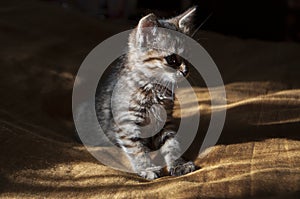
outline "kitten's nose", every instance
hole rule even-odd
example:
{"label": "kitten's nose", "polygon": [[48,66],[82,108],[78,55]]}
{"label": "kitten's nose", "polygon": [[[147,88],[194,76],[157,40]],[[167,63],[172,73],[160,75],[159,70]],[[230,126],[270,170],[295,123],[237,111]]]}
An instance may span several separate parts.
{"label": "kitten's nose", "polygon": [[184,66],[180,66],[180,71],[183,75],[185,77],[189,74],[189,70],[187,66],[183,65]]}

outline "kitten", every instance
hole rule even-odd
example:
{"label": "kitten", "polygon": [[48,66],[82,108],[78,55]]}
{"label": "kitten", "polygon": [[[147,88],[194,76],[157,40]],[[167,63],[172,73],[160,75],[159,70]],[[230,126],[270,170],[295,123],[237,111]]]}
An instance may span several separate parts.
{"label": "kitten", "polygon": [[[159,31],[155,32],[158,27],[165,28],[178,31],[182,33],[189,34],[191,27],[191,21],[197,8],[193,7],[177,17],[165,20],[159,19],[153,14],[149,14],[140,20],[137,27],[131,32],[128,43],[129,52],[114,63],[112,68],[108,70],[99,83],[96,94],[96,111],[99,123],[106,135],[115,143],[122,148],[127,155],[134,170],[141,176],[148,179],[154,179],[162,176],[162,168],[153,164],[149,156],[148,152],[159,149],[166,163],[169,174],[173,176],[177,176],[186,174],[195,170],[195,166],[192,161],[187,161],[180,157],[178,157],[181,152],[179,143],[176,137],[176,133],[177,127],[172,116],[172,112],[175,98],[174,91],[174,86],[176,82],[188,75],[189,70],[187,65],[184,60],[175,53],[181,50],[180,40],[167,35],[167,32]],[[150,43],[165,46],[168,50],[163,50],[151,48]],[[144,136],[150,129],[154,132],[151,137]],[[161,111],[161,105],[166,112]],[[154,131],[158,129],[162,129],[157,133]]]}

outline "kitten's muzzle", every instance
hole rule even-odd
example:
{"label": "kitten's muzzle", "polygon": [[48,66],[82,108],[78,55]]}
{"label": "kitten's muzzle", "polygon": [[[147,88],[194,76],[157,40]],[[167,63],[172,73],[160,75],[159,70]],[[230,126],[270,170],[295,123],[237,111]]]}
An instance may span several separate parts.
{"label": "kitten's muzzle", "polygon": [[179,69],[179,70],[184,77],[188,76],[189,72],[189,68],[187,66],[183,65],[181,65]]}

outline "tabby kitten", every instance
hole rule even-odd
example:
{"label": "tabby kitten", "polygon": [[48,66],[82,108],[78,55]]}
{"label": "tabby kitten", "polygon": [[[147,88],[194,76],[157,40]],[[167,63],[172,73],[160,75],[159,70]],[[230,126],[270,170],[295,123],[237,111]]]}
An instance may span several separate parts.
{"label": "tabby kitten", "polygon": [[[173,176],[177,176],[186,174],[195,170],[193,162],[187,161],[180,157],[181,151],[176,135],[177,127],[172,116],[172,112],[175,98],[174,93],[174,85],[183,78],[187,76],[189,71],[187,64],[178,54],[184,51],[181,40],[163,31],[156,29],[165,28],[189,34],[192,19],[197,8],[193,7],[177,17],[165,20],[157,18],[154,14],[150,14],[142,18],[130,35],[128,43],[129,51],[124,57],[120,58],[101,80],[98,86],[96,94],[96,111],[99,123],[106,135],[115,143],[124,150],[128,157],[134,170],[141,176],[148,179],[154,179],[162,176],[162,168],[155,165],[149,156],[149,152],[155,150],[159,150],[166,163],[169,174]],[[161,50],[152,46],[162,46]]]}

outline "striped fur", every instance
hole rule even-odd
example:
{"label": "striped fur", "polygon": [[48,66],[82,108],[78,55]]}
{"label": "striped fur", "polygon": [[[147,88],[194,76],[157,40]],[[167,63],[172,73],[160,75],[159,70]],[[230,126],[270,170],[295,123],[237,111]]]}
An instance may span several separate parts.
{"label": "striped fur", "polygon": [[[195,7],[177,17],[166,20],[158,20],[155,15],[151,14],[141,19],[136,29],[131,33],[128,44],[130,52],[110,66],[110,72],[100,80],[96,94],[96,110],[98,119],[102,128],[107,135],[114,143],[122,148],[126,153],[131,162],[133,168],[139,175],[148,179],[154,179],[161,176],[161,170],[162,168],[153,164],[148,154],[150,151],[159,150],[167,165],[167,169],[171,175],[181,175],[196,170],[192,162],[188,162],[180,158],[180,144],[177,140],[176,135],[177,127],[172,116],[172,112],[175,98],[174,93],[174,87],[178,81],[186,75],[183,70],[187,71],[187,66],[183,61],[177,64],[175,59],[175,66],[170,67],[167,62],[165,57],[170,55],[170,52],[179,54],[182,50],[182,41],[178,38],[170,38],[164,33],[155,33],[156,27],[164,27],[187,33],[186,31],[190,29],[188,21],[194,13]],[[151,38],[160,44],[167,46],[167,50],[155,49],[144,44],[152,43]],[[143,28],[150,28],[152,31],[144,31]]]}

